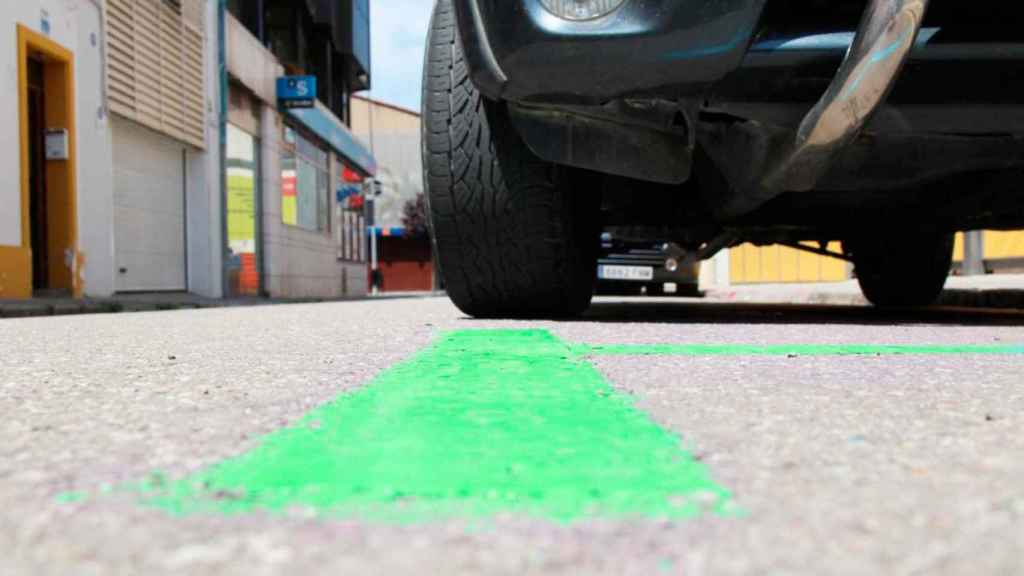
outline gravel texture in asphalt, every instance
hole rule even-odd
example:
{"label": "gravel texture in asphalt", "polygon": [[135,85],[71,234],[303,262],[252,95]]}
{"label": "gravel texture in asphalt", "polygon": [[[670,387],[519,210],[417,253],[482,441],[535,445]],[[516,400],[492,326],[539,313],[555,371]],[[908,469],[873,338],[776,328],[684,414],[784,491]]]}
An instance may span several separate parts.
{"label": "gravel texture in asphalt", "polygon": [[[584,320],[569,322],[483,322],[466,319],[443,298],[5,320],[0,325],[0,574],[248,574],[303,573],[832,574],[1024,574],[1024,355],[834,356],[595,356],[590,360],[612,385],[661,426],[679,436],[686,450],[705,465],[716,483],[729,490],[743,514],[671,520],[597,519],[566,523],[502,513],[488,522],[452,520],[404,524],[324,518],[299,507],[285,514],[200,514],[178,517],[138,503],[137,495],[112,489],[159,471],[178,479],[255,448],[262,436],[280,429],[417,353],[447,331],[486,328],[546,329],[569,345],[743,344],[1024,345],[1024,317],[1021,313],[943,310],[915,313],[884,313],[868,309],[706,304],[689,301],[600,301]],[[111,493],[74,502],[60,501],[61,493],[105,490]]]}

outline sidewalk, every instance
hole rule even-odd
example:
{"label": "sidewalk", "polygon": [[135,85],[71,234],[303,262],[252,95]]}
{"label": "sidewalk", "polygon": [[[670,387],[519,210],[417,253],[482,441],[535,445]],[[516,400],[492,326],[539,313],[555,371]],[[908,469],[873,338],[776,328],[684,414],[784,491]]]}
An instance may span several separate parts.
{"label": "sidewalk", "polygon": [[128,312],[141,312],[194,309],[294,304],[436,297],[445,295],[437,292],[399,292],[352,298],[322,299],[311,298],[297,299],[265,299],[259,298],[213,299],[186,293],[153,293],[120,295],[109,298],[83,299],[59,298],[40,298],[29,300],[0,300],[0,318],[17,318],[87,314],[102,314]]}
{"label": "sidewalk", "polygon": [[[807,304],[852,305],[867,305],[856,280],[837,283],[740,285],[724,288],[708,288],[705,292],[705,298],[710,301]],[[999,275],[960,277],[951,277],[938,303],[944,306],[978,308],[1024,308],[1024,275],[1003,274]]]}

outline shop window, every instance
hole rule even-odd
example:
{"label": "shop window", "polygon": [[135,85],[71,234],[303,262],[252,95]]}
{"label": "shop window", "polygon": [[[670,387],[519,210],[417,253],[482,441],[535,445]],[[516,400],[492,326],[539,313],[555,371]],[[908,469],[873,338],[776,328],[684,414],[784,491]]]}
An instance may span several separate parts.
{"label": "shop window", "polygon": [[340,163],[338,189],[338,240],[339,256],[341,260],[356,262],[366,262],[366,252],[365,198],[363,191],[363,176],[343,163]]}
{"label": "shop window", "polygon": [[285,224],[317,232],[330,232],[330,218],[328,155],[326,150],[291,127],[286,126],[282,148],[282,220]]}

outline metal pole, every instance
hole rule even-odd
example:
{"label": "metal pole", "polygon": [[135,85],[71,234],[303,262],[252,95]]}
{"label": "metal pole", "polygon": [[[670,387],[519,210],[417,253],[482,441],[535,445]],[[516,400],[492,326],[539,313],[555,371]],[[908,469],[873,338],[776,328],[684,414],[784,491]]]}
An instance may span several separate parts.
{"label": "metal pole", "polygon": [[372,294],[374,295],[378,294],[379,288],[377,284],[378,259],[377,236],[377,228],[374,224],[371,228],[371,278]]}
{"label": "metal pole", "polygon": [[984,235],[983,231],[969,231],[964,234],[964,257],[962,273],[965,276],[977,276],[986,274],[984,259]]}

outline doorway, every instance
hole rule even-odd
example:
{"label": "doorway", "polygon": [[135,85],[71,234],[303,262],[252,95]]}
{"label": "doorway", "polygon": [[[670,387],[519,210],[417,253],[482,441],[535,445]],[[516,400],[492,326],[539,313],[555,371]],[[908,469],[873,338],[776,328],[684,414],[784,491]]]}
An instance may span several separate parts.
{"label": "doorway", "polygon": [[22,177],[21,182],[22,248],[32,254],[26,259],[27,269],[22,272],[34,295],[66,295],[78,297],[82,291],[81,275],[84,258],[78,251],[77,236],[77,201],[75,187],[75,130],[73,72],[73,54],[46,37],[19,25],[18,30],[19,80],[20,96],[19,103]]}
{"label": "doorway", "polygon": [[29,135],[28,139],[29,171],[29,199],[30,233],[32,252],[32,286],[34,293],[39,294],[50,289],[49,281],[47,204],[45,164],[45,107],[44,62],[30,55],[28,63],[28,109]]}
{"label": "doorway", "polygon": [[226,165],[227,173],[226,208],[227,240],[226,277],[226,294],[230,297],[257,297],[263,295],[261,211],[259,175],[259,140],[244,130],[229,123],[227,127]]}

